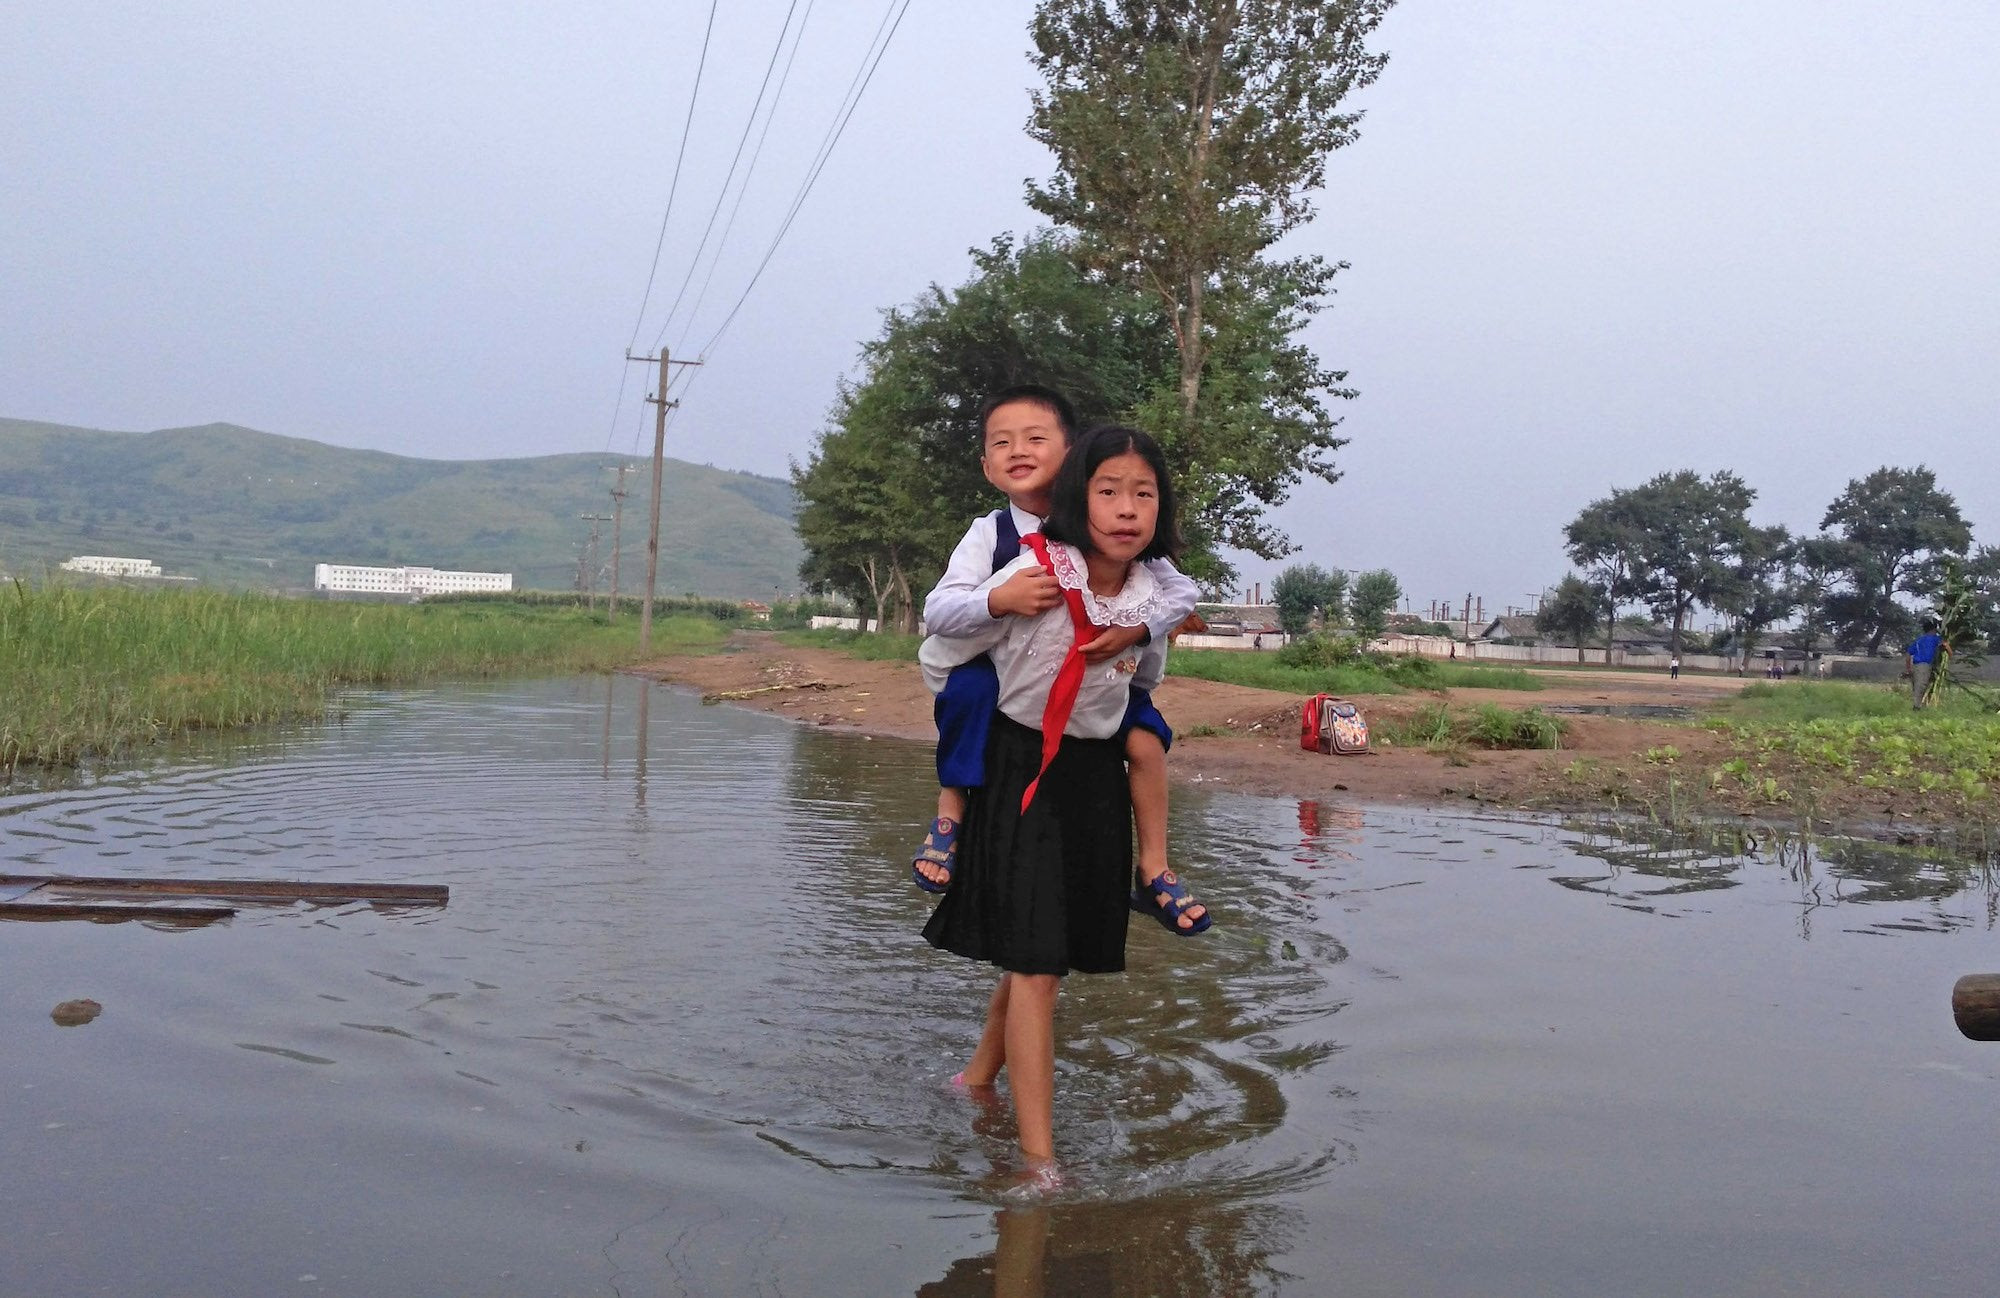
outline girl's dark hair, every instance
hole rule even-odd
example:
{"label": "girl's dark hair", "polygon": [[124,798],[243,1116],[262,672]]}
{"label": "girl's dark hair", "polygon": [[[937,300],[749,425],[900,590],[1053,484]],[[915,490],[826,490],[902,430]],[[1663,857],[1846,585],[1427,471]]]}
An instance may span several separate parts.
{"label": "girl's dark hair", "polygon": [[1025,401],[1042,406],[1055,416],[1066,443],[1074,443],[1077,435],[1077,416],[1071,402],[1055,389],[1027,382],[1003,388],[989,395],[982,404],[978,413],[977,432],[983,443],[988,419],[1001,406],[1019,401]]}
{"label": "girl's dark hair", "polygon": [[1138,559],[1177,558],[1182,551],[1174,494],[1162,451],[1151,435],[1134,428],[1106,424],[1092,429],[1073,443],[1050,490],[1051,510],[1043,525],[1043,534],[1051,540],[1064,542],[1088,551],[1093,550],[1089,528],[1089,482],[1104,461],[1128,453],[1138,454],[1153,471],[1157,486],[1158,514],[1153,538]]}

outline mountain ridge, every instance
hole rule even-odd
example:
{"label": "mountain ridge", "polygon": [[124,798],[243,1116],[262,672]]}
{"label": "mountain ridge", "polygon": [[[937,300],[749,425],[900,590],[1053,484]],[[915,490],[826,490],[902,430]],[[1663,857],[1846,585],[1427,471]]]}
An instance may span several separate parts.
{"label": "mountain ridge", "polygon": [[[619,585],[628,594],[643,584],[650,463],[620,454],[581,452],[485,460],[437,460],[333,445],[222,422],[131,433],[0,417],[0,567],[22,574],[84,552],[150,558],[167,571],[221,586],[303,591],[317,562],[514,572],[516,588],[572,589],[589,527],[580,514],[612,514],[613,469],[628,464]],[[669,458],[663,472],[659,592],[764,599],[797,591],[801,549],[793,524],[797,505],[787,481]],[[607,589],[613,527],[600,526],[598,588]]]}

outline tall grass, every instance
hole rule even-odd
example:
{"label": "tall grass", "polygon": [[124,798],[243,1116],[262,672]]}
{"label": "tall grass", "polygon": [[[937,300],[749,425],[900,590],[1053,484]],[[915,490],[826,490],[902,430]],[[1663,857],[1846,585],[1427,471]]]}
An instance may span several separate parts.
{"label": "tall grass", "polygon": [[1454,711],[1449,704],[1438,702],[1424,705],[1406,717],[1387,719],[1371,726],[1371,732],[1392,746],[1419,747],[1431,751],[1447,751],[1468,746],[1495,749],[1558,749],[1567,728],[1563,720],[1534,708],[1515,710],[1484,702],[1469,710]]}
{"label": "tall grass", "polygon": [[[396,684],[519,673],[607,670],[636,658],[636,618],[609,625],[573,609],[512,604],[395,605],[306,601],[258,594],[53,587],[34,589],[20,584],[0,589],[0,777],[20,766],[62,766],[111,756],[129,747],[201,729],[323,717],[329,692],[345,686]],[[713,621],[688,618],[655,622],[657,645],[692,647],[720,642],[726,631]]]}

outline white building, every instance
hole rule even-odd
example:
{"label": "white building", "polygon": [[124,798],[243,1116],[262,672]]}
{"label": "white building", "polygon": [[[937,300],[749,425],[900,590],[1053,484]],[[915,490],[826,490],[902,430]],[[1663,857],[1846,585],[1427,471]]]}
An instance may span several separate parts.
{"label": "white building", "polygon": [[511,573],[449,571],[423,567],[376,567],[321,563],[315,565],[313,589],[320,592],[398,595],[419,598],[427,595],[462,592],[508,592],[513,590]]}
{"label": "white building", "polygon": [[82,555],[62,562],[59,566],[63,570],[104,576],[125,577],[161,577],[162,568],[148,559],[105,556]]}

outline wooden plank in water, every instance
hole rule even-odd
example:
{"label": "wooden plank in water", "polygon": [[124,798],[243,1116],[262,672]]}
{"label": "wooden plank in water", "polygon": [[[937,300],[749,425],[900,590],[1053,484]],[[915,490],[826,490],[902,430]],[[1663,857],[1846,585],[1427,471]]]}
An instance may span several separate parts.
{"label": "wooden plank in water", "polygon": [[182,923],[206,923],[233,916],[236,908],[226,906],[118,904],[100,903],[0,901],[0,918],[39,920],[83,919],[120,921],[149,920]]}
{"label": "wooden plank in water", "polygon": [[305,900],[390,902],[415,905],[445,905],[450,893],[446,885],[357,882],[322,882],[269,880],[67,876],[0,876],[0,891],[19,884],[53,893],[131,896],[181,896],[273,901]]}

